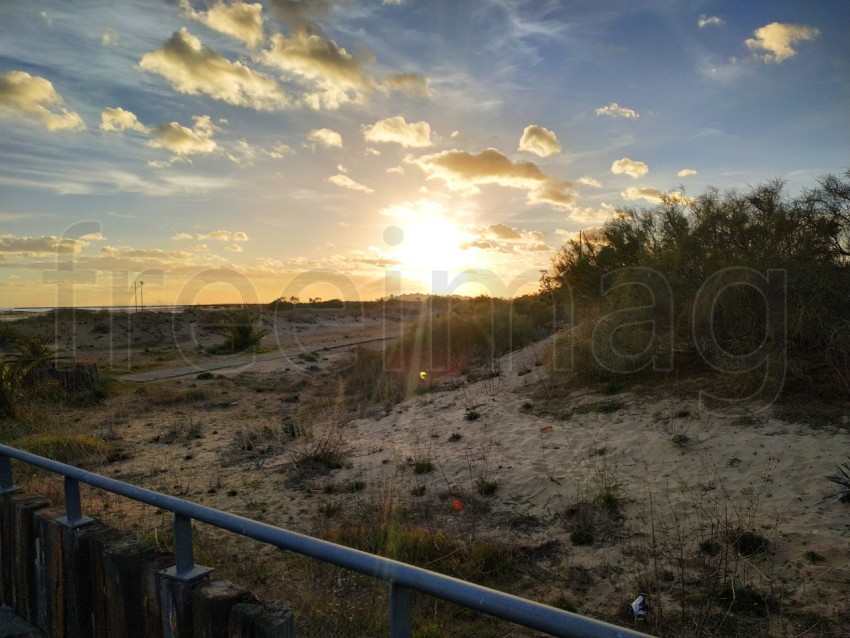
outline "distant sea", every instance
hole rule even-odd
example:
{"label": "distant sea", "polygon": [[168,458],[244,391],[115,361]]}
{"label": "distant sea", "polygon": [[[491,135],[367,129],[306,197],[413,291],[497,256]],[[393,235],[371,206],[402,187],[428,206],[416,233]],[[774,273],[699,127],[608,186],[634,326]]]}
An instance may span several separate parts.
{"label": "distant sea", "polygon": [[[80,306],[72,308],[76,310],[118,312],[123,312],[132,313],[142,311],[153,311],[179,313],[183,311],[186,306],[182,305],[146,305],[144,308],[132,306]],[[0,318],[7,320],[11,319],[48,313],[61,307],[0,307]]]}

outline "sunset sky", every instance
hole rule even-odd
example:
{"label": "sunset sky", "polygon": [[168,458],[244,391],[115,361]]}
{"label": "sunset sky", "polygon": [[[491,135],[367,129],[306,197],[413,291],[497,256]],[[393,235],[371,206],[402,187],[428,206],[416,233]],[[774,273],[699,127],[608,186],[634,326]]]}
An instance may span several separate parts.
{"label": "sunset sky", "polygon": [[790,193],[812,185],[819,176],[850,169],[850,4],[846,0],[749,2],[682,0],[470,1],[392,0],[276,0],[260,3],[136,0],[0,3],[0,307],[133,304],[134,281],[144,280],[145,304],[271,301],[280,296],[368,299],[406,292],[512,295],[530,290],[558,247],[576,231],[600,225],[620,206],[649,206],[670,191],[693,197],[709,186],[743,190],[773,176],[785,179]]}

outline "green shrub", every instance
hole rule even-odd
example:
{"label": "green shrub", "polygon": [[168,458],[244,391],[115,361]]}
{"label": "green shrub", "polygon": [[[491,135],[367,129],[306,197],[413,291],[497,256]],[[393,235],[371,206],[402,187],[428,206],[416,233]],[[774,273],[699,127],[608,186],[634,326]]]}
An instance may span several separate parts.
{"label": "green shrub", "polygon": [[114,460],[116,456],[116,450],[105,441],[88,435],[76,434],[42,434],[28,436],[14,442],[15,446],[34,454],[64,463],[81,467],[94,465]]}

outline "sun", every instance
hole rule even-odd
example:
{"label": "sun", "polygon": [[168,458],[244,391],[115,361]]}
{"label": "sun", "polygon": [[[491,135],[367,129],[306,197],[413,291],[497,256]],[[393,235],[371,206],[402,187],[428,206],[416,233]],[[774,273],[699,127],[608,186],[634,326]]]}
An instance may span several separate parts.
{"label": "sun", "polygon": [[397,223],[387,227],[384,233],[384,239],[390,248],[390,253],[399,263],[400,268],[409,276],[425,281],[430,281],[434,272],[456,273],[476,267],[473,251],[468,250],[470,243],[474,238],[472,234],[437,205],[426,206],[421,200],[415,206],[393,208],[392,215]]}

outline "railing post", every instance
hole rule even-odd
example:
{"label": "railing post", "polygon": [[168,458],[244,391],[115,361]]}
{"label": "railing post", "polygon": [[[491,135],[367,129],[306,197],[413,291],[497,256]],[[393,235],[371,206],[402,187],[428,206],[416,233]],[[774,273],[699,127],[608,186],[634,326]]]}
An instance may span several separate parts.
{"label": "railing post", "polygon": [[0,494],[8,494],[21,491],[21,488],[15,486],[12,473],[11,460],[7,455],[0,454]]}
{"label": "railing post", "polygon": [[194,581],[208,575],[212,572],[212,568],[196,565],[194,562],[191,518],[175,513],[173,523],[175,550],[175,566],[166,569],[163,573],[171,578],[184,582]]}
{"label": "railing post", "polygon": [[75,479],[65,476],[64,479],[64,485],[66,516],[59,518],[59,522],[66,527],[71,528],[77,528],[92,522],[94,519],[82,515],[79,487],[79,482]]}
{"label": "railing post", "polygon": [[389,593],[390,605],[390,629],[392,638],[411,638],[410,590],[406,587],[402,586],[390,581],[390,589]]}

